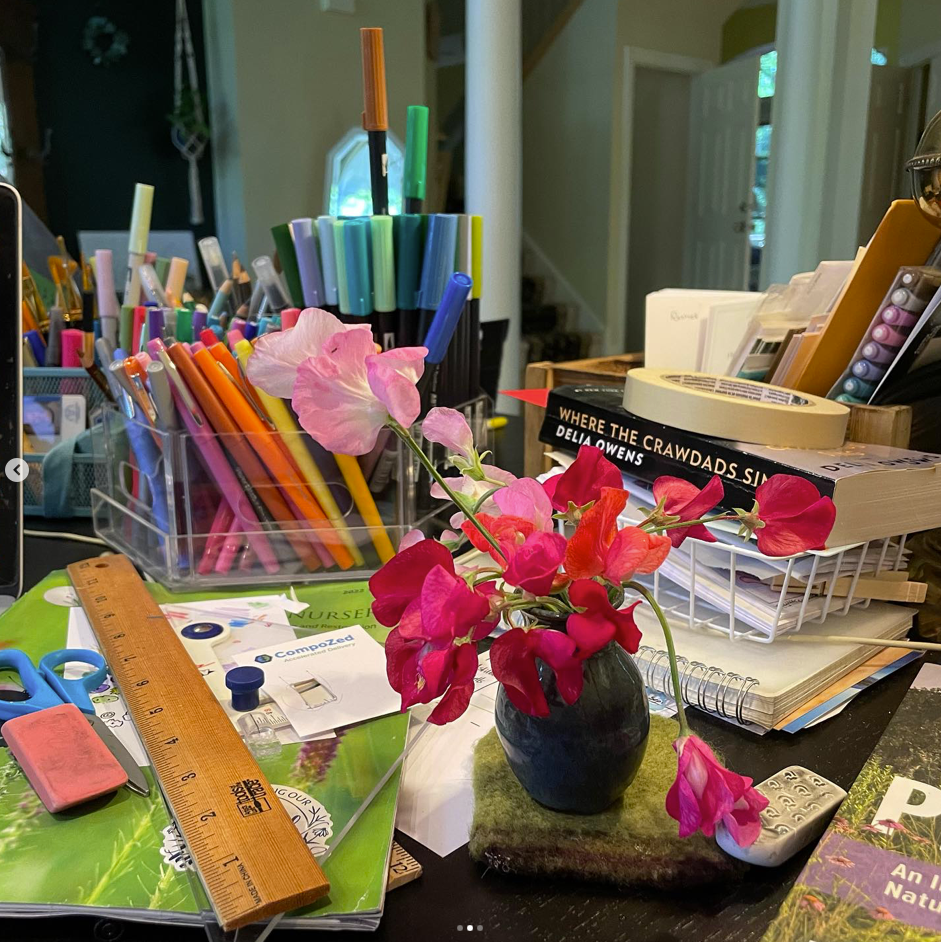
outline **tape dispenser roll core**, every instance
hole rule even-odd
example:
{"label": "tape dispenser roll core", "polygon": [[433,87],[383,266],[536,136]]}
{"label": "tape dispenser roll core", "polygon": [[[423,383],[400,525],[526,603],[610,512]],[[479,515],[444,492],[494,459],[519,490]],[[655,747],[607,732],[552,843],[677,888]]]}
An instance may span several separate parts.
{"label": "tape dispenser roll core", "polygon": [[629,371],[626,377],[623,404],[627,411],[647,420],[712,437],[772,446],[811,449],[835,448],[843,444],[850,410],[838,402],[799,392],[748,380],[702,373],[660,369],[638,368]]}

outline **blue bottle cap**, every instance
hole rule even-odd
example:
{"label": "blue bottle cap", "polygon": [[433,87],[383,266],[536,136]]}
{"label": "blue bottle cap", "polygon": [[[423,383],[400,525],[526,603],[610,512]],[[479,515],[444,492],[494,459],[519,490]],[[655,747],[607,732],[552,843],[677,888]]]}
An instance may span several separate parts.
{"label": "blue bottle cap", "polygon": [[262,669],[251,666],[235,667],[225,674],[225,686],[232,691],[232,708],[239,711],[250,711],[256,709],[259,704],[259,690],[264,684],[264,673]]}

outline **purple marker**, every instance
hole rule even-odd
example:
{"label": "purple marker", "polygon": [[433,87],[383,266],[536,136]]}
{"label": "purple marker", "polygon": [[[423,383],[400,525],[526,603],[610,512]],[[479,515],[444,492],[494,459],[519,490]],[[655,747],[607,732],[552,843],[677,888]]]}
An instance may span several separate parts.
{"label": "purple marker", "polygon": [[898,349],[884,346],[877,342],[868,342],[862,349],[862,354],[867,360],[877,363],[888,363],[894,360],[898,353]]}
{"label": "purple marker", "polygon": [[198,309],[193,312],[192,323],[192,332],[194,337],[200,336],[202,331],[206,326],[207,320],[207,312]]}
{"label": "purple marker", "polygon": [[899,328],[908,327],[913,327],[918,321],[918,316],[910,312],[904,310],[894,305],[890,305],[882,311],[881,317],[884,322]]}
{"label": "purple marker", "polygon": [[866,360],[859,360],[854,363],[852,367],[852,372],[857,378],[874,381],[879,379],[886,374],[886,368],[878,366]]}

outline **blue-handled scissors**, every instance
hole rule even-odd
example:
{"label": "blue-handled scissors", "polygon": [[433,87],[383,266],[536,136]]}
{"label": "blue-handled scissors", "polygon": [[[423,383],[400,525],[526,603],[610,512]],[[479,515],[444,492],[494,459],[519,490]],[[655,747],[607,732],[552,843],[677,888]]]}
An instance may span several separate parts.
{"label": "blue-handled scissors", "polygon": [[[126,749],[96,714],[89,693],[101,686],[107,676],[107,666],[100,652],[87,649],[62,649],[48,653],[39,660],[38,671],[26,653],[16,649],[0,649],[0,669],[6,668],[14,670],[18,675],[26,697],[19,700],[0,700],[0,722],[66,703],[73,704],[83,713],[106,746],[128,775],[128,788],[143,795],[149,794],[149,784],[143,772]],[[77,679],[66,679],[54,670],[68,662],[84,663],[92,667],[92,671]]]}

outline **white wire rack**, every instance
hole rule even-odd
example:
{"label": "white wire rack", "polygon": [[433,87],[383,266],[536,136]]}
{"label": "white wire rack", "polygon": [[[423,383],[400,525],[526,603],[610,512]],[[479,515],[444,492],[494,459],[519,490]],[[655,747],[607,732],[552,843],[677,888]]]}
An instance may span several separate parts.
{"label": "white wire rack", "polygon": [[[906,534],[847,546],[771,559],[747,544],[725,542],[705,543],[690,539],[671,553],[663,567],[645,580],[670,621],[688,628],[721,632],[733,639],[770,643],[783,634],[799,631],[803,626],[846,615],[853,608],[867,608],[872,599],[853,596],[861,575],[903,570],[906,565]],[[756,567],[780,570],[772,582],[761,582],[750,575]],[[670,562],[680,553],[683,562],[678,566]],[[840,596],[834,595],[838,582],[842,588]]]}

